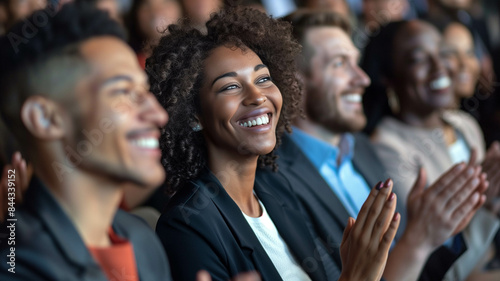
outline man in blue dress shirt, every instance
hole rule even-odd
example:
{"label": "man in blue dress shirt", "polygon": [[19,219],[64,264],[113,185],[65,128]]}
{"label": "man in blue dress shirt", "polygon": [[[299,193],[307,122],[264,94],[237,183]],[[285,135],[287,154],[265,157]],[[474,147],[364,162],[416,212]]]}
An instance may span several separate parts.
{"label": "man in blue dress shirt", "polygon": [[[380,159],[375,155],[367,137],[357,133],[362,130],[367,121],[363,111],[362,100],[365,89],[370,85],[370,79],[358,65],[360,53],[351,40],[349,23],[340,16],[329,12],[318,12],[298,11],[285,19],[293,23],[295,37],[303,47],[302,58],[298,60],[301,78],[304,84],[303,110],[306,118],[297,118],[293,133],[283,137],[278,153],[279,172],[290,181],[293,190],[300,200],[316,231],[330,250],[334,247],[337,238],[334,233],[339,233],[339,226],[344,226],[349,216],[356,217],[371,188],[384,178],[386,173]],[[398,202],[398,211],[403,215],[396,243],[389,257],[384,276],[385,280],[442,280],[454,263],[467,248],[460,234],[448,247],[440,246],[448,239],[463,229],[477,209],[470,201],[462,201],[460,205],[468,208],[461,220],[454,221],[449,225],[445,224],[441,215],[428,206],[443,204],[443,201],[428,197],[430,192],[423,192],[426,185],[424,170],[415,184],[407,207]],[[450,170],[440,179],[426,190],[445,188],[442,179],[464,177],[466,164],[461,170]],[[465,192],[464,185],[453,182],[457,189]],[[424,231],[431,226],[432,231]],[[430,203],[423,207],[422,202]]]}

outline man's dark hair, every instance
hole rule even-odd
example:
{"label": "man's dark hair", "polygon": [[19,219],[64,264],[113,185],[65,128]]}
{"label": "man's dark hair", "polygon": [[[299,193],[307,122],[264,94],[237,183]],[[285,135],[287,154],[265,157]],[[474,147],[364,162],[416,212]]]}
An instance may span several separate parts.
{"label": "man's dark hair", "polygon": [[300,67],[306,74],[309,70],[309,63],[314,54],[313,48],[306,42],[305,37],[306,34],[309,29],[317,27],[337,27],[343,30],[349,35],[351,34],[351,26],[348,19],[341,15],[335,12],[329,11],[310,9],[300,9],[282,19],[291,23],[293,27],[293,35],[296,41],[297,41],[303,46],[302,55],[302,60],[298,62]]}
{"label": "man's dark hair", "polygon": [[87,3],[78,2],[65,4],[59,12],[50,7],[35,12],[26,19],[13,26],[0,40],[0,112],[6,124],[21,143],[27,140],[28,135],[20,117],[21,108],[25,100],[32,95],[39,95],[53,98],[67,96],[81,76],[86,65],[85,61],[79,51],[79,47],[82,42],[97,36],[112,36],[124,40],[125,35],[120,25],[108,17],[107,13],[99,10]]}

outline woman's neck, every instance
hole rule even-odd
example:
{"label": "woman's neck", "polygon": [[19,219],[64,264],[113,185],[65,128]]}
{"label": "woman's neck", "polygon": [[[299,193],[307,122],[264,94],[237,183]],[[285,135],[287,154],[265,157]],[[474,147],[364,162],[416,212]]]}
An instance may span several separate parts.
{"label": "woman's neck", "polygon": [[210,169],[220,182],[226,191],[244,213],[253,217],[259,217],[261,214],[260,206],[253,192],[258,159],[258,155],[236,155],[233,153],[225,153],[218,151],[215,153],[211,153],[209,148],[209,159],[208,164]]}
{"label": "woman's neck", "polygon": [[428,113],[420,114],[410,111],[402,111],[395,117],[404,123],[408,124],[408,125],[417,127],[430,129],[443,127],[445,124],[441,117],[441,111],[436,110]]}

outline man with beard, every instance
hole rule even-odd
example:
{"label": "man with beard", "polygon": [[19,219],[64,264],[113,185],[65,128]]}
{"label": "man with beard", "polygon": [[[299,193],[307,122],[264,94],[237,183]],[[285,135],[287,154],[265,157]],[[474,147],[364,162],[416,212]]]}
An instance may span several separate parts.
{"label": "man with beard", "polygon": [[[359,53],[349,36],[350,31],[349,24],[336,13],[299,11],[286,18],[293,23],[296,38],[303,46],[303,56],[299,61],[300,74],[305,86],[303,105],[305,119],[297,119],[293,134],[283,137],[278,160],[280,176],[287,179],[311,221],[315,231],[329,250],[334,251],[340,232],[349,216],[356,217],[372,186],[386,175],[381,161],[374,153],[367,138],[357,133],[366,125],[366,118],[363,112],[362,99],[365,90],[370,84],[370,78],[358,67]],[[478,168],[463,163],[451,169],[424,191],[426,183],[425,171],[421,171],[420,176],[413,188],[405,210],[399,209],[407,224],[402,220],[401,231],[397,236],[398,241],[390,254],[384,275],[385,280],[441,280],[454,262],[466,249],[461,234],[450,241],[448,246],[440,246],[464,228],[484,201],[471,198],[477,187],[467,184],[467,178],[481,177]],[[437,212],[435,206],[454,200],[459,203],[441,212]],[[444,189],[453,190],[453,194],[435,196],[436,192]],[[444,214],[457,212],[461,214],[447,221]],[[478,190],[484,191],[487,185],[483,178]],[[398,207],[404,208],[400,201]]]}

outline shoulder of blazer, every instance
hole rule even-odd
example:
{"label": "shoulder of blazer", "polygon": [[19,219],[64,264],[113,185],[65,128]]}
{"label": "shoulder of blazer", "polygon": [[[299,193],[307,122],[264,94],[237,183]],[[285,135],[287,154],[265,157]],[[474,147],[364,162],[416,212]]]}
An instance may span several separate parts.
{"label": "shoulder of blazer", "polygon": [[[223,222],[221,218],[219,223],[216,223],[220,217],[218,210],[213,201],[215,197],[226,195],[229,197],[221,185],[214,181],[211,181],[209,175],[204,174],[199,178],[188,183],[179,190],[176,194],[171,197],[166,206],[165,210],[160,217],[159,222],[175,221],[187,224],[192,228],[200,230],[209,226],[208,223],[210,223],[212,228]],[[226,201],[228,198],[224,198]]]}
{"label": "shoulder of blazer", "polygon": [[288,133],[284,133],[281,137],[281,144],[277,147],[276,152],[278,156],[278,163],[283,163],[287,165],[291,164],[294,160],[295,162],[295,157],[303,155],[305,158],[305,156],[299,147],[293,141]]}

